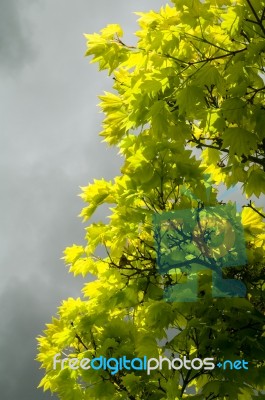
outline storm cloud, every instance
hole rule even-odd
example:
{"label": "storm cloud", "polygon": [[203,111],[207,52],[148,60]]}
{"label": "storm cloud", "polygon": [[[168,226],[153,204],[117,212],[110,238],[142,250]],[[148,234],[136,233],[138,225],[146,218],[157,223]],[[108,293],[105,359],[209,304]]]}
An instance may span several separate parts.
{"label": "storm cloud", "polygon": [[29,12],[30,8],[34,2],[31,0],[1,0],[0,3],[0,70],[10,73],[14,73],[14,71],[20,70],[28,61],[34,57],[34,49],[31,40],[31,36],[34,31],[30,28],[30,24],[27,15],[27,11]]}
{"label": "storm cloud", "polygon": [[[135,40],[132,34],[136,29],[136,17],[132,12],[160,8],[166,1],[136,0],[132,2],[102,0],[101,2],[50,0],[0,0],[0,139],[0,264],[0,379],[1,397],[5,400],[48,399],[57,397],[36,388],[43,374],[36,360],[36,337],[40,335],[64,298],[80,296],[83,280],[69,274],[61,259],[64,248],[74,243],[84,244],[84,225],[78,215],[84,205],[79,197],[80,186],[84,186],[95,179],[110,179],[119,173],[121,162],[116,150],[106,146],[98,135],[101,129],[102,114],[99,113],[97,96],[105,90],[111,90],[112,81],[104,71],[99,73],[96,65],[90,65],[88,59],[84,58],[85,42],[83,33],[95,33],[109,23],[121,23],[125,32],[125,40],[131,43]],[[106,209],[98,213],[97,218],[105,218]]]}

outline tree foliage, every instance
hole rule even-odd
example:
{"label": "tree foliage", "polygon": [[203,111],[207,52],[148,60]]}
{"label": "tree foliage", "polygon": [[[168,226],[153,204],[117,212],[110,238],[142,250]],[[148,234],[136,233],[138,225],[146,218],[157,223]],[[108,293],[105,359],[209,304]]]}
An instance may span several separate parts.
{"label": "tree foliage", "polygon": [[[120,175],[111,181],[97,180],[82,189],[81,197],[86,204],[80,215],[87,221],[103,203],[110,206],[109,222],[90,223],[86,229],[86,246],[76,245],[66,248],[64,258],[72,273],[97,278],[84,285],[82,298],[65,300],[39,342],[38,358],[46,372],[40,386],[57,394],[60,399],[194,399],[261,399],[265,384],[264,289],[265,255],[264,212],[250,200],[236,217],[244,229],[243,246],[246,250],[247,262],[223,270],[224,277],[242,281],[248,290],[244,297],[212,297],[211,274],[218,268],[225,251],[217,240],[215,254],[208,254],[199,246],[200,253],[194,253],[194,240],[207,241],[208,227],[201,224],[199,211],[225,208],[233,214],[232,204],[225,205],[218,202],[214,184],[224,183],[228,187],[241,183],[243,192],[248,199],[253,195],[259,197],[265,194],[265,109],[264,97],[265,0],[175,0],[157,12],[138,13],[140,30],[136,32],[137,42],[134,46],[124,43],[120,25],[109,25],[98,34],[87,34],[87,55],[113,78],[113,92],[106,92],[100,96],[100,106],[105,115],[101,135],[109,145],[116,146],[124,160]],[[113,375],[108,369],[100,371],[53,367],[53,358],[57,353],[81,359],[85,357],[156,357],[163,355],[193,358],[214,357],[217,361],[243,359],[249,360],[249,371],[201,370],[155,370],[148,376],[145,371],[120,371]],[[191,210],[191,219],[196,218],[200,229],[197,235],[189,236],[179,227],[180,240],[174,242],[178,250],[169,256],[172,263],[166,270],[159,270],[154,223],[154,217],[180,211]],[[195,259],[206,267],[212,262],[212,267],[193,274],[199,279],[198,300],[189,302],[164,298],[167,288],[181,286],[185,281],[189,267]],[[105,258],[97,256],[98,246],[105,247]],[[191,253],[180,257],[184,243]],[[234,249],[233,257],[237,257],[238,249]]]}

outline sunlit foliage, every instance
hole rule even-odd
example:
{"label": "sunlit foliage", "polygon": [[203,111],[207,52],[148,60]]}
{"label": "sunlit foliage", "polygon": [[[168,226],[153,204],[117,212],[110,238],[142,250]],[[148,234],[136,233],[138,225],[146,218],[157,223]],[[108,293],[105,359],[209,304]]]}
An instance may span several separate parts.
{"label": "sunlit foliage", "polygon": [[[108,144],[116,147],[124,160],[120,175],[111,181],[97,180],[82,189],[81,196],[86,205],[80,214],[86,222],[102,204],[109,205],[109,222],[90,223],[86,229],[86,246],[76,245],[66,248],[64,258],[72,273],[83,275],[89,282],[84,285],[82,298],[65,300],[39,342],[38,358],[46,372],[40,386],[55,393],[63,400],[86,399],[127,399],[136,400],[219,399],[244,400],[264,398],[265,378],[264,356],[265,352],[264,320],[265,238],[264,211],[252,202],[250,196],[263,196],[265,192],[265,106],[264,98],[265,0],[176,0],[157,11],[136,14],[140,17],[135,45],[123,42],[123,31],[119,25],[109,25],[98,34],[87,34],[87,55],[113,78],[113,90],[100,96],[100,106],[105,115],[101,135]],[[153,216],[172,211],[222,206],[218,201],[214,184],[224,183],[228,188],[240,182],[247,202],[239,216],[244,229],[244,244],[247,254],[247,263],[224,271],[224,277],[241,280],[248,290],[245,297],[216,298],[212,297],[210,270],[200,272],[198,299],[193,302],[167,301],[163,293],[168,286],[180,284],[185,277],[180,270],[163,274],[158,270],[154,235]],[[58,353],[76,358],[111,357],[156,357],[163,355],[194,358],[214,357],[216,361],[226,359],[244,359],[249,361],[249,371],[199,370],[155,370],[148,376],[145,371],[120,371],[113,376],[109,371],[77,370],[53,368],[53,357]],[[99,257],[97,251],[98,246],[105,248],[105,257]],[[96,278],[91,283],[91,274]]]}

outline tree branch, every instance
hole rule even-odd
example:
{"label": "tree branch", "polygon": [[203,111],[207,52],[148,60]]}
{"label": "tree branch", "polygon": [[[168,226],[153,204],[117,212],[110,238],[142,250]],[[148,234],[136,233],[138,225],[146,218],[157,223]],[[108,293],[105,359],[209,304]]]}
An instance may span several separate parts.
{"label": "tree branch", "polygon": [[186,377],[184,378],[182,387],[181,390],[180,397],[181,399],[187,386],[189,382],[189,378],[191,373],[191,371],[190,369],[187,373]]}
{"label": "tree branch", "polygon": [[250,199],[250,202],[246,205],[242,206],[244,207],[248,207],[250,208],[258,214],[263,218],[265,218],[265,214],[262,213],[252,205],[252,201]]}
{"label": "tree branch", "polygon": [[79,334],[78,335],[75,329],[74,324],[75,323],[71,322],[71,326],[74,328],[75,332],[75,336],[80,344],[87,350],[89,350],[88,348],[83,341]]}
{"label": "tree branch", "polygon": [[265,36],[265,27],[263,26],[262,19],[260,20],[257,13],[252,4],[250,1],[251,0],[246,0],[253,14],[256,19],[257,22]]}
{"label": "tree branch", "polygon": [[[218,150],[229,154],[229,149],[223,149],[222,147],[222,143],[218,146],[213,145],[209,144],[203,143],[198,139],[196,139],[193,135],[193,139],[191,139],[187,142],[197,144],[197,148],[210,148]],[[262,166],[264,169],[265,167],[265,157],[264,157],[261,159],[257,157],[251,155],[247,155],[249,156],[245,157],[245,162],[250,161]]]}
{"label": "tree branch", "polygon": [[231,56],[233,56],[236,54],[247,50],[247,47],[242,48],[244,49],[234,50],[236,51],[231,51],[226,54],[220,55],[221,56],[209,57],[209,58],[207,57],[204,59],[192,62],[191,61],[187,61],[181,60],[175,57],[168,54],[160,54],[163,56],[174,60],[183,64],[185,64],[191,66],[201,63],[205,63]]}

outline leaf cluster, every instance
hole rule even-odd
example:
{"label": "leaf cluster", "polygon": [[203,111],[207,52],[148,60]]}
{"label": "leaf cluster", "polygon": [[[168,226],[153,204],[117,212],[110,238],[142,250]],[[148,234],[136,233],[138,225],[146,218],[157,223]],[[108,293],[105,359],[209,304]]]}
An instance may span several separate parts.
{"label": "leaf cluster", "polygon": [[[82,299],[69,299],[64,302],[40,339],[38,358],[46,372],[40,386],[57,394],[60,399],[162,399],[260,399],[265,386],[264,361],[265,343],[264,339],[265,235],[264,211],[251,202],[237,215],[244,229],[243,245],[246,249],[247,263],[223,271],[224,277],[243,281],[248,291],[243,298],[212,298],[212,271],[205,267],[212,256],[199,247],[194,253],[194,240],[206,243],[210,240],[209,226],[198,223],[199,229],[195,235],[187,236],[183,226],[173,227],[178,236],[171,238],[172,248],[167,257],[180,268],[170,266],[161,273],[158,268],[158,255],[153,217],[182,210],[193,210],[195,216],[200,209],[220,206],[214,184],[222,182],[229,186],[241,182],[243,191],[248,197],[254,194],[258,197],[265,193],[265,109],[264,98],[265,0],[185,0],[174,0],[157,12],[138,13],[140,30],[136,32],[137,44],[132,46],[123,43],[121,26],[109,25],[98,34],[87,34],[87,55],[113,77],[113,92],[100,95],[100,107],[105,116],[101,135],[108,144],[116,146],[124,161],[120,175],[111,181],[97,180],[82,189],[81,197],[86,204],[80,214],[87,222],[102,204],[107,204],[110,211],[109,222],[90,223],[86,229],[86,246],[74,245],[65,249],[64,260],[74,275],[80,274],[90,281],[84,285]],[[58,353],[70,357],[134,357],[166,355],[170,357],[214,357],[217,362],[228,358],[232,360],[244,358],[252,363],[247,373],[217,369],[210,371],[167,370],[154,370],[150,376],[141,371],[127,372],[123,370],[114,375],[109,371],[53,369],[53,356]],[[194,302],[166,301],[165,294],[167,288],[185,283],[189,266],[194,258],[203,267],[193,275],[199,279],[198,299]],[[190,257],[182,256],[183,245],[190,247]],[[105,256],[98,257],[98,247],[105,248]],[[220,258],[225,252],[225,247],[214,255]],[[220,235],[215,245],[220,245]]]}

